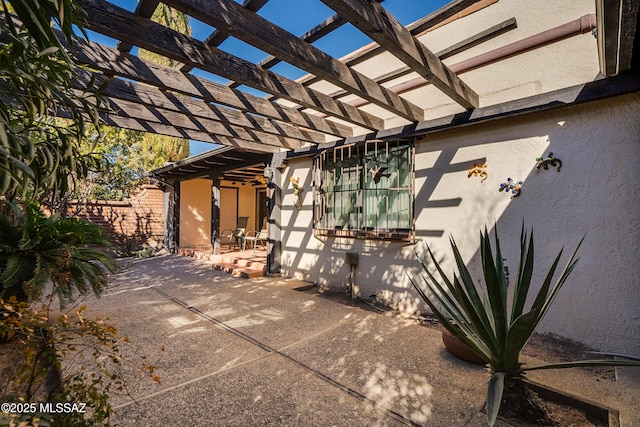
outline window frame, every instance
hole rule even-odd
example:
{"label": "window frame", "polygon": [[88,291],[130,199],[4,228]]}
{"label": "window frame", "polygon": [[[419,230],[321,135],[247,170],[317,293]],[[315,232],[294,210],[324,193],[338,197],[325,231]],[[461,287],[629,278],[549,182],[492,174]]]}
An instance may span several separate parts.
{"label": "window frame", "polygon": [[[375,140],[337,146],[324,150],[313,158],[313,227],[315,236],[343,237],[365,239],[412,241],[415,235],[415,145],[413,140]],[[375,182],[374,166],[387,173],[378,177],[379,181]],[[405,160],[409,163],[407,169],[400,169]],[[346,199],[347,209],[343,206]],[[381,207],[387,209],[383,213]],[[377,205],[377,209],[370,208]]]}

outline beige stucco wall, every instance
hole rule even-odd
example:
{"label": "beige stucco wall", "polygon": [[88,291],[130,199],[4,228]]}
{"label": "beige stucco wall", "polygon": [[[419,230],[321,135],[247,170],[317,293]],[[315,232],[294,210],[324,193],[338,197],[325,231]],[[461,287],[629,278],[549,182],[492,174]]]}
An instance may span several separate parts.
{"label": "beige stucco wall", "polygon": [[212,181],[207,179],[196,179],[180,182],[180,215],[179,246],[183,247],[211,245],[211,189]]}
{"label": "beige stucco wall", "polygon": [[[211,189],[212,181],[208,179],[194,179],[181,182],[180,193],[180,237],[179,246],[185,247],[194,246],[207,246],[211,244]],[[238,183],[234,184],[223,180],[220,185],[225,188],[221,192],[220,208],[221,206],[220,231],[236,228],[236,217],[249,216],[247,231],[255,230],[256,210],[256,190],[265,186],[253,186],[249,184],[242,185]],[[237,189],[237,202],[235,193],[233,188]]]}
{"label": "beige stucco wall", "polygon": [[[345,262],[345,252],[358,252],[360,256],[355,278],[360,294],[365,297],[375,295],[400,309],[411,311],[424,308],[409,283],[404,272],[414,275],[419,272],[414,250],[424,255],[425,243],[430,245],[439,259],[450,266],[451,254],[448,241],[450,234],[455,238],[474,277],[481,277],[478,252],[479,230],[486,225],[491,230],[497,221],[504,256],[513,278],[517,269],[520,229],[523,219],[528,228],[533,226],[535,236],[537,284],[562,246],[570,253],[582,236],[586,234],[579,264],[560,294],[540,329],[583,342],[601,350],[640,354],[640,257],[640,170],[640,135],[640,95],[636,94],[596,103],[556,110],[433,134],[416,144],[416,237],[422,241],[414,245],[366,240],[317,238],[312,235],[311,159],[290,161],[283,174],[282,238],[283,242],[282,264],[285,274],[339,289],[348,283],[349,269]],[[546,157],[550,151],[563,161],[562,172],[535,170],[536,157]],[[497,188],[509,177],[524,181],[522,196],[512,199]],[[288,181],[292,175],[305,184],[303,210],[295,210],[293,191]],[[488,165],[489,177],[484,183],[477,177],[467,178],[467,170],[473,163],[485,161]]]}
{"label": "beige stucco wall", "polygon": [[[240,183],[234,183],[230,181],[222,181],[220,185],[229,188],[235,188],[238,190],[237,197],[238,201],[237,214],[238,217],[249,217],[247,231],[256,231],[256,191],[259,189],[266,189],[265,185],[254,186],[246,183],[243,185]],[[226,200],[224,197],[221,201],[221,209],[225,210],[233,200]],[[221,223],[221,230],[228,228],[235,228],[235,222],[232,227],[231,227]]]}

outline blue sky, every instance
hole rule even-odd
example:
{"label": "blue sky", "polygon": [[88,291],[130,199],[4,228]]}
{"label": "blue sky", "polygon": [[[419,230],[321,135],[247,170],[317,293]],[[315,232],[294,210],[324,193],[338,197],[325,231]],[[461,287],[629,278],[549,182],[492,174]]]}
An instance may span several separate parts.
{"label": "blue sky", "polygon": [[[318,0],[271,0],[257,13],[297,36],[302,35],[334,14],[332,10]],[[366,36],[349,24],[348,24],[313,43],[314,46],[334,57],[341,57],[371,42]],[[449,2],[449,0],[386,0],[381,4],[403,24],[407,25],[431,13]],[[229,38],[219,48],[247,60],[256,63],[267,57],[267,53],[261,51],[234,38]],[[203,41],[214,29],[210,26],[194,19],[190,19],[193,37]],[[291,79],[301,77],[305,72],[286,63],[281,63],[271,69]],[[216,147],[213,144],[191,141],[191,156]],[[115,48],[116,41],[96,33],[88,31],[89,39]],[[130,11],[134,11],[137,3],[133,0],[111,0],[111,2]],[[228,83],[226,79],[193,69],[193,73],[222,84]],[[251,88],[241,86],[240,89],[259,96],[266,95]],[[136,54],[135,47],[132,53]],[[235,0],[241,4],[241,0]]]}

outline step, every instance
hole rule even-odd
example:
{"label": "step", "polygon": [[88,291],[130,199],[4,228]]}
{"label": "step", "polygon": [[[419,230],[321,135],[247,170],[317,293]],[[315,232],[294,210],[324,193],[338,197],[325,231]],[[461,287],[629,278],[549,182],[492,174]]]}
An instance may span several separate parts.
{"label": "step", "polygon": [[214,255],[210,253],[210,250],[197,248],[177,248],[177,255],[187,256],[212,262],[212,269],[230,274],[234,277],[252,279],[252,278],[263,277],[266,275],[266,262],[259,260],[255,260],[251,258],[223,255]]}
{"label": "step", "polygon": [[239,267],[235,264],[223,263],[217,263],[212,265],[213,269],[227,273],[229,273],[234,277],[245,278],[250,279],[265,276],[266,269],[246,268]]}
{"label": "step", "polygon": [[186,256],[198,259],[209,260],[211,259],[211,254],[207,252],[201,250],[189,248],[178,248],[177,250],[177,254],[182,256]]}
{"label": "step", "polygon": [[246,258],[236,257],[216,256],[212,256],[211,259],[215,264],[225,264],[234,265],[237,267],[256,269],[266,269],[266,262],[258,261]]}

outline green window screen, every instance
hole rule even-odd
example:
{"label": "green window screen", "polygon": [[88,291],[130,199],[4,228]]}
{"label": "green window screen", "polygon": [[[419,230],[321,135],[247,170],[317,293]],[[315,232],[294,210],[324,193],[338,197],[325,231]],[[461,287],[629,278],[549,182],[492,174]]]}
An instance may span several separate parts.
{"label": "green window screen", "polygon": [[413,227],[414,161],[412,144],[398,141],[385,142],[376,141],[357,145],[339,147],[322,152],[315,160],[314,169],[314,220],[316,230],[339,230],[351,232],[342,235],[366,235],[370,232],[375,233],[410,233]]}

